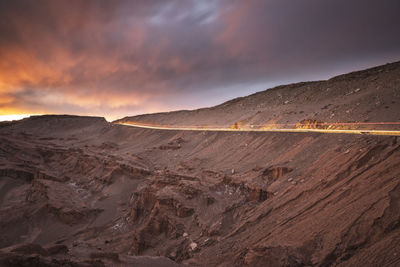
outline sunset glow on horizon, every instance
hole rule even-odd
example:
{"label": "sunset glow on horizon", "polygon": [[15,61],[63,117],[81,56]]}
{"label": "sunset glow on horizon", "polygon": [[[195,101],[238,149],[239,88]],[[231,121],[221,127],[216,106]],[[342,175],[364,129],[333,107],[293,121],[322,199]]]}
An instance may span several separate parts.
{"label": "sunset glow on horizon", "polygon": [[[14,114],[10,115],[0,115],[0,121],[9,121],[20,120],[24,118],[26,118],[34,115],[32,114]],[[36,115],[42,115],[40,114],[33,114]]]}
{"label": "sunset glow on horizon", "polygon": [[4,22],[0,26],[0,120],[33,114],[71,114],[103,116],[110,120],[137,114],[212,106],[235,97],[243,96],[280,84],[329,78],[335,75],[400,60],[400,37],[398,33],[400,2],[396,0],[374,0],[366,4],[363,0],[293,1],[289,4],[282,0],[256,1],[223,0],[119,1],[57,1],[43,0],[33,1],[0,1],[0,13]]}

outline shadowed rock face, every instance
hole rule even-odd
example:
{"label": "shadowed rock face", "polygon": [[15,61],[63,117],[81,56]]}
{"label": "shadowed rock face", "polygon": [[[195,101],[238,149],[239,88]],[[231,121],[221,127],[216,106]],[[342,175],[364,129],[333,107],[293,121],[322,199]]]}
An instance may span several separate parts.
{"label": "shadowed rock face", "polygon": [[[342,135],[299,133],[246,133],[158,131],[110,124],[101,118],[66,116],[42,116],[4,125],[0,129],[0,265],[11,266],[127,266],[175,266],[182,264],[205,266],[324,266],[335,265],[374,266],[397,265],[400,260],[399,218],[400,194],[400,145],[398,137]],[[344,82],[354,76],[343,76],[340,81]]]}

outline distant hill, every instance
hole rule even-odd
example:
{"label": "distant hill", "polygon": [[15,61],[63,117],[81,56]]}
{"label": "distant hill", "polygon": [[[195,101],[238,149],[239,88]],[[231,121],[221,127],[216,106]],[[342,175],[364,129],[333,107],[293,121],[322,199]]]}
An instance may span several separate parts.
{"label": "distant hill", "polygon": [[244,97],[234,99],[213,107],[194,110],[185,110],[141,115],[122,118],[115,122],[141,122],[179,126],[184,125],[203,125],[228,127],[236,122],[244,126],[280,123],[286,123],[295,124],[300,121],[308,119],[329,122],[353,122],[400,121],[400,61],[365,70],[338,76],[325,81],[305,82],[279,86]]}

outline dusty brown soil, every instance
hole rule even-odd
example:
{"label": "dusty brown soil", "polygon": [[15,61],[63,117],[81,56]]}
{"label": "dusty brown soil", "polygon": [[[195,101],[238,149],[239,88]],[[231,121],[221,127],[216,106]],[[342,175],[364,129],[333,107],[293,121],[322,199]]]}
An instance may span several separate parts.
{"label": "dusty brown soil", "polygon": [[[398,266],[400,262],[400,141],[398,137],[305,133],[249,133],[170,131],[142,129],[108,123],[102,118],[66,116],[40,116],[0,126],[0,265],[13,266],[286,266]],[[379,94],[399,103],[399,64],[394,64],[359,74],[353,74],[314,84],[320,89],[311,94],[316,104],[301,107],[309,112],[303,117],[298,112],[289,120],[300,121],[319,109],[320,101],[327,101],[340,108],[341,97],[326,98],[322,84],[343,84],[343,90],[362,88],[349,96],[366,93],[357,100],[371,120],[380,119],[383,111],[388,120],[399,120],[398,105],[382,102],[390,108],[382,108],[374,102],[376,93],[365,89],[371,76],[378,77],[374,82],[380,84]],[[307,84],[284,87],[261,93],[256,99],[279,93],[284,97],[299,101],[308,93]],[[210,110],[187,113],[192,114],[214,111],[223,108],[237,114],[241,102],[243,113],[250,114],[255,105],[245,106],[248,100],[244,97]],[[212,117],[228,125],[232,124],[234,114],[217,112]],[[276,96],[276,105],[269,109],[260,109],[261,114],[272,114],[282,100]],[[177,113],[179,123],[192,122],[190,116],[184,119]],[[290,106],[294,109],[298,104],[286,104],[282,109]],[[283,111],[276,116],[283,118],[287,115]],[[335,113],[336,119],[342,115],[341,110]],[[170,112],[161,118],[173,118]],[[341,95],[332,88],[330,94]],[[357,117],[358,121],[366,121],[365,117]],[[357,88],[355,79],[361,83]]]}

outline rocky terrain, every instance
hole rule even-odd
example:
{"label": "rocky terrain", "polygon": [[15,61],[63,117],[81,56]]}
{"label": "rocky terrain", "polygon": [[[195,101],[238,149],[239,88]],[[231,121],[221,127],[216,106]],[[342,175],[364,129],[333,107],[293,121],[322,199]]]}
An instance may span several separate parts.
{"label": "rocky terrain", "polygon": [[[175,131],[166,131],[136,128],[109,123],[101,117],[49,116],[34,117],[0,125],[0,265],[7,266],[325,266],[400,266],[400,141],[398,137],[339,134]],[[220,124],[227,126],[239,121],[250,124],[269,122],[299,122],[306,119],[346,121],[400,121],[400,62],[368,70],[342,76],[327,81],[283,86],[231,101],[210,109],[138,116],[124,120],[183,125]]]}
{"label": "rocky terrain", "polygon": [[126,117],[116,122],[137,122],[161,124],[179,126],[195,125],[200,126],[204,125],[222,127],[228,127],[236,123],[240,126],[247,127],[251,125],[259,126],[266,125],[285,125],[292,126],[305,119],[332,123],[339,122],[396,122],[400,120],[400,61],[366,70],[351,73],[335,77],[326,81],[306,82],[280,86],[245,97],[237,98],[214,107],[188,111],[184,110],[164,113],[147,114],[131,117]]}

